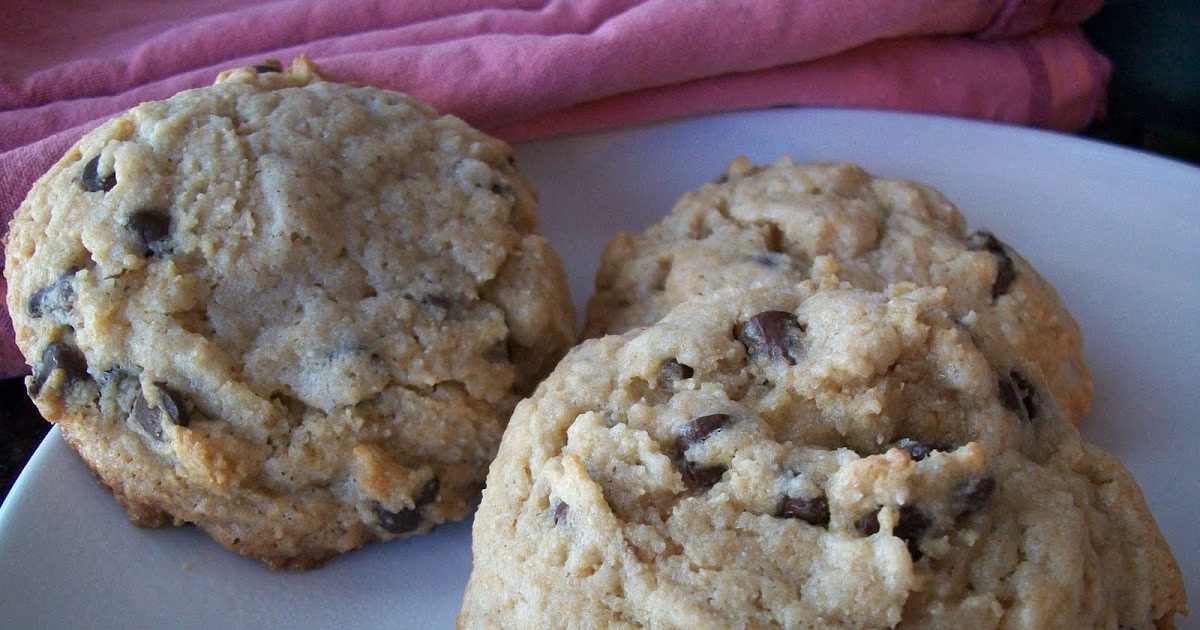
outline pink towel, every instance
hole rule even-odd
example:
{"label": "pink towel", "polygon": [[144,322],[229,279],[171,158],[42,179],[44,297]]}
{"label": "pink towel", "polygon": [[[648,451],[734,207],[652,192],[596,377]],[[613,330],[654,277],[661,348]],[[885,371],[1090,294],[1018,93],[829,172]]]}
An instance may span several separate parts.
{"label": "pink towel", "polygon": [[[0,221],[4,228],[34,180],[88,130],[105,119],[142,101],[165,98],[182,89],[209,84],[220,69],[306,53],[332,78],[405,91],[493,133],[514,141],[725,110],[783,105],[818,105],[886,108],[967,116],[1066,130],[1078,130],[1100,114],[1110,66],[1084,39],[1077,25],[1099,8],[1101,0],[705,0],[440,0],[436,2],[393,2],[386,0],[206,0],[148,3],[138,0],[109,0],[86,8],[32,0],[8,0],[0,20]],[[0,317],[0,376],[9,377],[25,370],[6,311]]]}

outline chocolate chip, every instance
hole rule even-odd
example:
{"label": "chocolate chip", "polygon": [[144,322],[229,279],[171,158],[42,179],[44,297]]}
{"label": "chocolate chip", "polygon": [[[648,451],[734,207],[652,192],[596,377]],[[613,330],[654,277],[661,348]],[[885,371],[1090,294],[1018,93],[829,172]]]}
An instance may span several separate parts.
{"label": "chocolate chip", "polygon": [[143,395],[139,395],[134,402],[132,410],[136,422],[152,437],[160,441],[163,439],[163,435],[161,423],[161,412],[156,408],[151,408]]}
{"label": "chocolate chip", "polygon": [[566,518],[570,508],[569,504],[559,500],[554,507],[554,520],[556,525],[561,524]]}
{"label": "chocolate chip", "polygon": [[795,365],[799,358],[794,346],[796,337],[805,330],[798,322],[794,314],[784,311],[766,311],[753,316],[750,320],[739,326],[735,333],[738,340],[745,345],[751,354],[765,356],[774,360],[784,360],[790,365]]}
{"label": "chocolate chip", "polygon": [[167,213],[154,209],[145,208],[135,211],[126,222],[126,227],[133,232],[144,251],[145,257],[165,252],[165,242],[170,232],[170,217]]}
{"label": "chocolate chip", "polygon": [[61,276],[53,283],[34,292],[27,305],[27,310],[30,316],[37,318],[70,310],[72,301],[74,297],[74,291],[72,281],[77,268],[73,268]]}
{"label": "chocolate chip", "polygon": [[1010,380],[1002,378],[998,380],[998,391],[1000,401],[1005,408],[1023,418],[1028,419],[1023,416],[1024,409],[1020,401],[1020,397],[1013,384]]}
{"label": "chocolate chip", "polygon": [[768,268],[780,268],[788,265],[791,259],[785,254],[773,252],[759,252],[750,256],[750,260]]}
{"label": "chocolate chip", "polygon": [[968,237],[966,243],[969,250],[976,251],[986,251],[992,254],[997,264],[997,274],[993,282],[992,297],[995,298],[1007,293],[1016,276],[1015,267],[1002,242],[989,232],[985,231],[978,231]]}
{"label": "chocolate chip", "polygon": [[663,453],[670,459],[678,464],[680,462],[684,460],[684,448],[677,439],[669,444],[663,447]]}
{"label": "chocolate chip", "polygon": [[425,507],[436,500],[440,487],[440,481],[434,477],[425,483],[414,499],[414,506],[394,512],[387,510],[380,502],[372,501],[372,507],[380,526],[387,531],[394,534],[403,534],[413,531],[419,527],[422,521]]}
{"label": "chocolate chip", "polygon": [[897,447],[908,452],[913,461],[920,461],[927,457],[931,452],[943,450],[949,450],[937,445],[927,445],[908,438],[903,438],[897,442]]}
{"label": "chocolate chip", "polygon": [[677,441],[684,450],[704,440],[714,432],[728,424],[731,416],[719,413],[698,417],[684,425]]}
{"label": "chocolate chip", "polygon": [[101,176],[98,172],[100,155],[99,153],[84,165],[80,177],[80,181],[85,190],[91,192],[104,191],[106,192],[112,189],[116,183],[116,177],[115,172]]}
{"label": "chocolate chip", "polygon": [[723,466],[706,466],[689,461],[686,457],[686,449],[702,441],[714,432],[727,424],[730,418],[729,414],[711,414],[697,418],[684,425],[675,441],[664,449],[664,453],[673,460],[688,486],[693,487],[710,487],[719,481],[727,469]]}
{"label": "chocolate chip", "polygon": [[713,181],[713,183],[718,184],[723,184],[729,181],[729,177],[728,173],[724,172],[716,177]]}
{"label": "chocolate chip", "polygon": [[500,182],[494,182],[490,188],[491,192],[496,195],[510,196],[514,193],[512,187],[506,183]]}
{"label": "chocolate chip", "polygon": [[[426,294],[419,299],[420,304],[429,310],[432,316],[438,319],[463,320],[470,316],[470,304],[457,296],[436,294]],[[405,298],[415,299],[406,294]]]}
{"label": "chocolate chip", "polygon": [[158,404],[153,407],[143,394],[139,394],[133,405],[133,414],[136,421],[149,434],[156,439],[161,441],[164,437],[163,430],[163,420],[178,426],[187,426],[190,420],[182,403],[183,398],[180,394],[162,383],[154,383],[158,393]]}
{"label": "chocolate chip", "polygon": [[415,502],[417,507],[424,507],[436,501],[440,490],[440,480],[436,477],[431,477],[423,486],[421,490],[416,497]]}
{"label": "chocolate chip", "polygon": [[[443,310],[449,308],[453,303],[451,299],[440,295],[428,294],[421,297],[419,300],[422,305],[432,308]],[[405,297],[409,299],[415,299],[409,294],[405,294]]]}
{"label": "chocolate chip", "polygon": [[380,502],[373,502],[372,506],[379,524],[384,530],[394,534],[402,534],[410,532],[418,528],[423,520],[419,509],[404,509],[394,512],[387,510]]}
{"label": "chocolate chip", "polygon": [[968,479],[957,491],[957,497],[962,505],[959,516],[978,510],[993,495],[996,485],[995,478],[988,476],[978,476]]}
{"label": "chocolate chip", "polygon": [[36,366],[34,366],[33,374],[29,387],[30,396],[37,396],[55,370],[64,370],[67,384],[78,382],[88,378],[87,363],[85,357],[75,348],[63,342],[52,342],[45,347]]}
{"label": "chocolate chip", "polygon": [[516,165],[516,159],[515,155],[510,154],[506,156],[506,160],[509,165],[515,167]]}
{"label": "chocolate chip", "polygon": [[506,337],[493,344],[484,354],[484,358],[493,363],[512,363],[512,355],[511,342],[510,338]]}
{"label": "chocolate chip", "polygon": [[690,487],[697,488],[706,488],[714,486],[720,480],[727,469],[722,466],[705,466],[686,460],[682,460],[677,463],[685,483]]}
{"label": "chocolate chip", "polygon": [[660,373],[663,381],[667,386],[671,386],[678,381],[688,379],[694,377],[694,370],[692,367],[679,363],[676,359],[672,359],[663,363],[660,368]]}
{"label": "chocolate chip", "polygon": [[1015,371],[1011,371],[1010,377],[1017,390],[1021,395],[1021,399],[1022,405],[1025,410],[1028,419],[1033,420],[1037,418],[1038,409],[1036,389],[1023,375]]}
{"label": "chocolate chip", "polygon": [[876,509],[857,520],[854,526],[857,532],[863,536],[870,536],[878,532],[880,527],[878,519],[879,509]]}
{"label": "chocolate chip", "polygon": [[893,535],[905,541],[913,561],[919,560],[923,555],[919,548],[920,538],[928,531],[932,524],[931,520],[917,507],[910,505],[905,505],[900,508],[898,520],[893,530]]}
{"label": "chocolate chip", "polygon": [[253,66],[254,71],[259,74],[270,73],[277,73],[282,72],[282,63],[277,60],[269,59],[258,65]]}
{"label": "chocolate chip", "polygon": [[828,526],[830,515],[827,499],[823,496],[812,499],[785,497],[782,500],[777,510],[777,516],[784,518],[797,518],[815,526]]}
{"label": "chocolate chip", "polygon": [[998,385],[1001,404],[1026,422],[1036,419],[1038,409],[1037,392],[1033,385],[1021,374],[1015,370],[1010,372],[1008,379],[1000,379]]}

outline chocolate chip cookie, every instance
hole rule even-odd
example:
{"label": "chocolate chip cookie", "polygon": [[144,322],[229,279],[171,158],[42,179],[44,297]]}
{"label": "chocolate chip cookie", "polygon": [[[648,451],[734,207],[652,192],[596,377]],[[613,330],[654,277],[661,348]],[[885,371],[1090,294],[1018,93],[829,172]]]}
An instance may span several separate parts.
{"label": "chocolate chip cookie", "polygon": [[21,348],[33,368],[26,386],[37,404],[141,527],[195,523],[222,544],[276,568],[304,569],[372,541],[415,535],[468,514],[513,406],[574,342],[573,315],[559,258],[536,232],[536,191],[517,169],[509,146],[399,93],[326,81],[303,57],[286,69],[275,62],[223,72],[214,85],[134,108],[85,135],[33,188],[14,219],[6,246],[7,298]]}
{"label": "chocolate chip cookie", "polygon": [[968,232],[963,216],[944,196],[929,187],[911,182],[873,177],[854,164],[798,164],[788,157],[759,169],[743,157],[732,162],[720,179],[682,197],[668,216],[639,235],[620,234],[607,246],[596,281],[596,293],[589,305],[585,336],[590,337],[652,323],[686,298],[723,287],[762,284],[784,285],[833,274],[861,288],[880,290],[889,283],[906,281],[949,288],[954,311],[990,355],[1002,356],[1011,347],[1045,373],[1055,398],[1076,424],[1090,405],[1093,391],[1090,373],[1083,358],[1081,333],[1054,288],[998,236],[984,231]]}
{"label": "chocolate chip cookie", "polygon": [[729,289],[685,302],[651,327],[587,341],[570,353],[531,398],[519,404],[493,464],[474,525],[474,566],[459,619],[461,627],[1114,628],[1165,628],[1186,605],[1180,573],[1132,477],[1115,459],[1085,442],[1058,409],[1038,368],[1024,357],[986,354],[953,312],[949,289],[900,284],[875,293],[832,282],[818,288],[807,281],[791,289]]}

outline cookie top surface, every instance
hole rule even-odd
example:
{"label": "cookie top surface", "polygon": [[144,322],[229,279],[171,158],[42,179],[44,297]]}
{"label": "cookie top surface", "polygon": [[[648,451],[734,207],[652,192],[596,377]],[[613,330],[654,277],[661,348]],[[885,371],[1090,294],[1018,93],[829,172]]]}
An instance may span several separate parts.
{"label": "cookie top surface", "polygon": [[830,285],[815,290],[806,282],[791,289],[733,289],[687,301],[651,327],[588,341],[570,352],[532,397],[518,405],[493,465],[473,529],[474,566],[459,619],[463,627],[971,627],[1150,627],[1186,606],[1179,571],[1130,474],[1114,459],[1080,440],[1026,360],[992,363],[953,316],[947,290],[905,284],[880,293]]}
{"label": "cookie top surface", "polygon": [[222,542],[277,566],[310,566],[333,553],[465,515],[469,497],[479,488],[512,406],[573,342],[573,315],[560,262],[544,238],[536,234],[536,189],[517,171],[510,147],[403,94],[324,81],[303,58],[289,67],[240,68],[222,74],[215,85],[139,106],[89,133],[37,183],[15,217],[7,242],[8,303],[21,347],[34,369],[28,385],[39,406],[125,504],[136,523],[196,522]]}
{"label": "cookie top surface", "polygon": [[895,281],[947,287],[958,315],[972,314],[970,325],[988,352],[1000,356],[1011,348],[1040,367],[1069,418],[1078,423],[1093,398],[1091,377],[1083,357],[1081,333],[1056,292],[1013,249],[986,232],[968,233],[963,216],[942,194],[920,183],[873,177],[855,165],[826,163],[798,164],[787,157],[761,169],[742,158],[732,161],[720,179],[682,197],[668,216],[639,235],[620,234],[606,248],[596,281],[596,293],[588,307],[585,337],[620,332],[651,323],[691,296],[729,286],[784,285],[832,274],[861,288],[878,290]]}

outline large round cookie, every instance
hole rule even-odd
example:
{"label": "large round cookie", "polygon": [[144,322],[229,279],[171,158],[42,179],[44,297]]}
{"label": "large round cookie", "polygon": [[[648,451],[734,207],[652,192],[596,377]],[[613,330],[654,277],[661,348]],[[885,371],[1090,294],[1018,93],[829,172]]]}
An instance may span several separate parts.
{"label": "large round cookie", "polygon": [[693,295],[725,287],[764,284],[785,285],[833,273],[859,287],[878,291],[889,283],[906,281],[949,288],[955,311],[974,332],[989,353],[1001,357],[1010,347],[1042,369],[1069,418],[1077,423],[1092,402],[1092,381],[1083,357],[1080,331],[1055,291],[1014,250],[986,231],[968,234],[962,214],[936,190],[911,182],[873,177],[851,164],[797,164],[789,157],[759,170],[743,157],[732,162],[720,179],[682,197],[668,216],[638,236],[621,233],[607,246],[596,281],[597,290],[588,307],[587,337],[620,332],[655,321],[673,307]]}
{"label": "large round cookie", "polygon": [[1079,439],[1026,361],[992,364],[952,316],[946,289],[897,285],[884,294],[833,286],[813,291],[807,283],[792,290],[736,289],[687,301],[650,328],[588,341],[570,352],[532,397],[518,405],[491,470],[474,526],[474,566],[459,619],[462,627],[853,628],[1154,628],[1185,607],[1181,575],[1131,476],[1116,460]]}
{"label": "large round cookie", "polygon": [[303,58],[286,71],[272,64],[222,73],[215,85],[137,107],[89,133],[34,186],[11,226],[6,249],[7,298],[21,347],[34,369],[27,386],[42,413],[54,423],[140,526],[196,523],[222,544],[276,568],[306,568],[365,543],[427,532],[440,522],[462,518],[479,490],[512,408],[573,341],[573,316],[560,262],[544,238],[535,234],[536,190],[517,172],[510,147],[399,93],[323,81]]}

